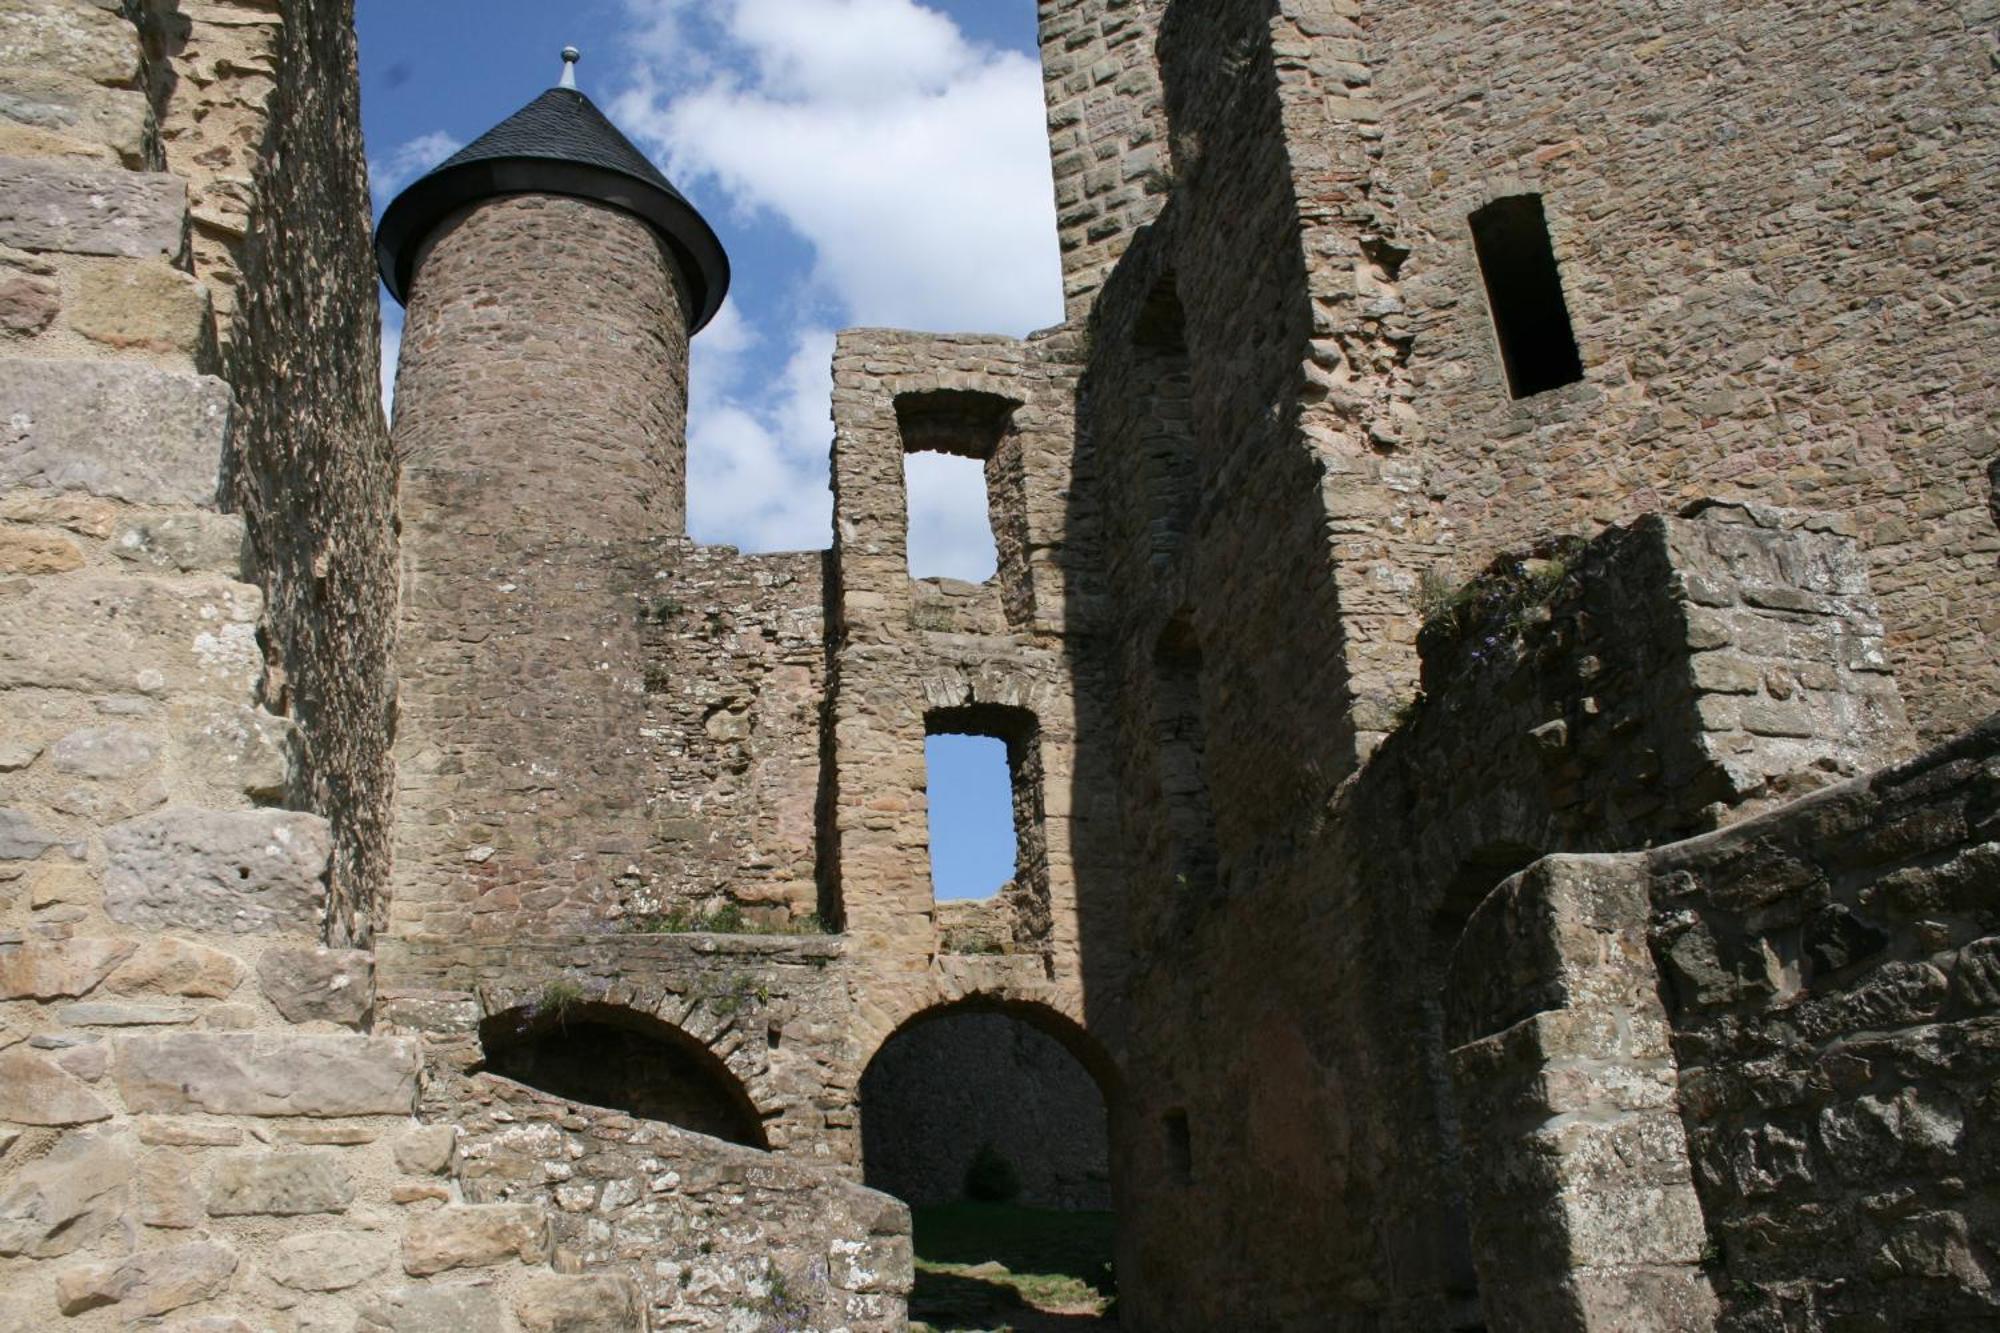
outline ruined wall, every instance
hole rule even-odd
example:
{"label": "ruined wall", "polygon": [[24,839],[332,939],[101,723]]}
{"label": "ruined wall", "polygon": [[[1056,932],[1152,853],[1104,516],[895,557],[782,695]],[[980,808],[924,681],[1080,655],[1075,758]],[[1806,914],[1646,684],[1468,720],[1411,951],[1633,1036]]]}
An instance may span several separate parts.
{"label": "ruined wall", "polygon": [[[0,1325],[110,1329],[162,1318],[348,1328],[371,1300],[423,1299],[413,1278],[509,1257],[465,1251],[446,1227],[419,1226],[401,1190],[404,1171],[423,1172],[409,1139],[420,1055],[413,1041],[364,1033],[373,1000],[370,955],[326,948],[336,837],[326,818],[280,805],[308,793],[299,728],[266,706],[283,699],[265,594],[242,577],[259,518],[221,512],[224,473],[269,446],[269,391],[247,381],[241,409],[217,377],[206,290],[187,272],[188,184],[158,168],[158,155],[126,152],[136,89],[172,87],[166,71],[144,63],[141,31],[106,6],[35,0],[0,7],[10,87],[31,86],[50,137],[9,136],[8,145],[57,155],[10,162],[9,208],[0,235],[29,281],[14,305],[43,311],[0,362],[0,399],[11,422],[0,455],[0,1029]],[[297,189],[310,195],[329,175],[354,187],[352,240],[365,240],[344,12],[299,7],[287,36],[294,102],[272,122],[276,151],[299,152]],[[300,384],[329,393],[323,415],[299,411],[297,447],[306,454],[352,447],[375,419],[372,384],[373,330],[322,268],[333,306],[259,325],[274,356],[297,352]],[[337,273],[365,272],[366,259],[328,243],[320,259]],[[288,140],[331,104],[350,116],[310,124],[311,149]],[[414,1329],[412,1322],[364,1315],[363,1327]],[[326,338],[310,358],[287,339]]]}
{"label": "ruined wall", "polygon": [[[896,974],[913,974],[909,996],[887,1004],[894,1017],[877,1038],[932,998],[923,975],[939,951],[928,852],[924,742],[929,727],[984,732],[1007,740],[1016,786],[1017,866],[1011,953],[978,960],[999,974],[1067,988],[1074,1004],[1086,956],[1115,965],[1117,950],[1086,948],[1081,936],[1110,912],[1077,899],[1072,830],[1091,816],[1090,793],[1071,778],[1077,690],[1062,647],[1088,609],[1073,600],[1066,513],[1073,384],[1065,342],[855,330],[843,334],[835,356],[834,444],[836,623],[829,689],[833,747],[825,830],[842,920],[860,961],[893,988]],[[983,456],[1001,564],[993,579],[976,587],[943,580],[913,580],[908,573],[904,459],[908,449],[940,447]]]}
{"label": "ruined wall", "polygon": [[917,1024],[888,1042],[873,1058],[861,1084],[866,1177],[871,1186],[916,1205],[956,1202],[966,1197],[967,1174],[976,1156],[989,1147],[1013,1168],[1023,1206],[1101,1210],[1111,1207],[1105,1104],[1090,1074],[1054,1039],[1005,1015],[968,1013]]}
{"label": "ruined wall", "polygon": [[[1675,519],[1654,518],[1477,585],[1423,636],[1426,694],[1353,781],[1298,826],[1290,857],[1245,861],[1220,824],[1220,878],[1203,886],[1175,869],[1171,811],[1157,808],[1186,716],[1162,729],[1159,696],[1132,691],[1121,710],[1134,770],[1162,770],[1131,793],[1126,834],[1134,934],[1147,949],[1136,972],[1126,1071],[1134,1129],[1121,1154],[1121,1299],[1151,1326],[1201,1328],[1229,1318],[1276,1326],[1456,1327],[1480,1320],[1482,1279],[1466,1220],[1474,1205],[1506,1198],[1511,1181],[1463,1182],[1459,1127],[1514,1123],[1484,1101],[1458,1106],[1446,1062],[1446,966],[1467,914],[1502,877],[1549,850],[1625,848],[1688,835],[1906,752],[1910,737],[1892,682],[1869,650],[1880,634],[1854,540],[1821,521],[1722,504]],[[1201,764],[1213,779],[1257,758],[1240,737],[1217,727],[1209,705]],[[1483,1307],[1500,1327],[1533,1326],[1501,1302]]]}
{"label": "ruined wall", "polygon": [[[190,34],[170,51],[175,78],[161,127],[169,168],[190,179],[191,255],[196,273],[217,293],[224,375],[236,390],[237,410],[224,470],[226,504],[246,521],[248,573],[268,598],[262,632],[276,669],[266,682],[265,703],[297,720],[303,744],[295,801],[330,818],[334,838],[328,941],[365,946],[386,918],[395,695],[389,660],[397,593],[396,470],[380,408],[378,316],[351,11],[346,4],[319,4],[274,14],[265,6],[189,6]],[[267,115],[258,135],[253,113]]]}
{"label": "ruined wall", "polygon": [[1038,0],[1039,34],[1066,310],[1072,320],[1087,312],[1094,295],[1136,231],[1153,218],[1171,186],[1172,174],[1154,45],[1164,0]]}
{"label": "ruined wall", "polygon": [[1874,1319],[1895,1326],[1966,1326],[1995,1318],[1999,1193],[1992,1014],[2000,1000],[2000,914],[1992,891],[2000,876],[2000,732],[1992,721],[1916,759],[1715,836],[1664,848],[1645,859],[1652,884],[1652,938],[1683,1088],[1679,1104],[1711,1242],[1724,1328],[1756,1328],[1778,1320],[1809,1330]]}
{"label": "ruined wall", "polygon": [[[2000,179],[1993,157],[1992,13],[1971,4],[1749,3],[1722,14],[1618,4],[1593,6],[1469,3],[1367,6],[1361,22],[1379,108],[1381,189],[1396,200],[1407,261],[1400,278],[1422,436],[1423,481],[1441,538],[1461,572],[1546,531],[1583,531],[1709,494],[1851,514],[1860,525],[1896,662],[1923,735],[1938,739],[1986,714],[2000,684],[2000,571],[1983,470],[1994,453],[1992,383],[1976,369],[1996,327],[1987,272]],[[1542,194],[1585,370],[1581,384],[1513,401],[1503,379],[1466,217],[1494,197],[1527,192]]]}
{"label": "ruined wall", "polygon": [[1992,1004],[1997,731],[1991,722],[1940,748],[1710,835],[1623,857],[1552,857],[1499,888],[1477,911],[1453,962],[1454,1080],[1460,1094],[1487,1311],[1505,1326],[1589,1329],[1968,1326],[1993,1319],[1993,1059],[1985,1036]]}

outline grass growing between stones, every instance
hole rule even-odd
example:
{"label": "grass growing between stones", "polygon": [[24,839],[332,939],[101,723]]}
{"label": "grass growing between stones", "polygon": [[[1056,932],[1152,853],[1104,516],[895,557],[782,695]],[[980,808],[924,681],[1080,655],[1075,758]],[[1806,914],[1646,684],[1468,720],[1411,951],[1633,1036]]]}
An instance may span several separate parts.
{"label": "grass growing between stones", "polygon": [[992,1203],[954,1203],[913,1209],[916,1279],[910,1306],[912,1328],[955,1333],[978,1330],[988,1333],[1058,1333],[1112,1325],[1113,1281],[1112,1277],[1113,1215],[1107,1212],[1071,1212]]}

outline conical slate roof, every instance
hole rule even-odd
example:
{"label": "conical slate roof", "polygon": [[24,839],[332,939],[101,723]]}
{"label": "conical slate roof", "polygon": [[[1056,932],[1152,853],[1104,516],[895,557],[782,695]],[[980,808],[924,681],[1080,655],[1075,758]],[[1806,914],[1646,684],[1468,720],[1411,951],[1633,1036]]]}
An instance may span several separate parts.
{"label": "conical slate roof", "polygon": [[567,86],[549,90],[405,189],[388,207],[377,229],[375,246],[380,276],[398,301],[404,301],[424,242],[443,221],[466,204],[507,194],[542,193],[582,197],[622,208],[647,222],[677,253],[691,287],[690,333],[703,327],[719,308],[729,283],[728,259],[713,231],[679,191],[584,94]]}

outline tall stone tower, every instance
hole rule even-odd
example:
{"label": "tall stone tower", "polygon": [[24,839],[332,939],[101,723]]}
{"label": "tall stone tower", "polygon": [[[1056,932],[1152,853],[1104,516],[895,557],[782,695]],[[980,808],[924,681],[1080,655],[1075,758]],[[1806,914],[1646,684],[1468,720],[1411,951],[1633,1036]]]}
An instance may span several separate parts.
{"label": "tall stone tower", "polygon": [[644,849],[635,746],[646,679],[623,554],[684,533],[688,342],[722,303],[729,265],[715,234],[676,189],[573,84],[565,79],[405,190],[384,214],[376,250],[382,279],[407,308],[393,441],[402,469],[404,584],[400,635],[402,792],[392,930],[424,936],[457,936],[478,923],[493,935],[596,914]]}

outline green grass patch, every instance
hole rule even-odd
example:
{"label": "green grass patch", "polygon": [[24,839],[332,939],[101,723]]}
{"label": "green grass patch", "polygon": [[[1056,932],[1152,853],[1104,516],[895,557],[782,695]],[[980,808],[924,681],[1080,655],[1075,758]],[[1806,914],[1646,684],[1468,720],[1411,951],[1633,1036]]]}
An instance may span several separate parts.
{"label": "green grass patch", "polygon": [[994,1203],[956,1203],[912,1209],[917,1275],[910,1306],[914,1326],[941,1330],[1013,1330],[1017,1333],[1081,1328],[1106,1322],[1114,1291],[1111,1268],[1114,1222],[1109,1212],[1072,1212]]}

